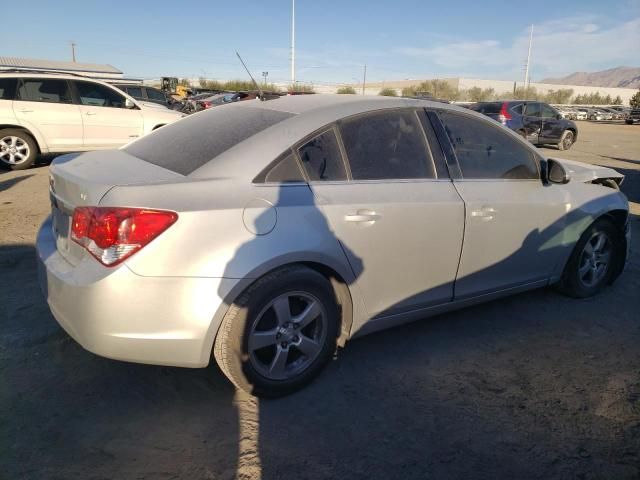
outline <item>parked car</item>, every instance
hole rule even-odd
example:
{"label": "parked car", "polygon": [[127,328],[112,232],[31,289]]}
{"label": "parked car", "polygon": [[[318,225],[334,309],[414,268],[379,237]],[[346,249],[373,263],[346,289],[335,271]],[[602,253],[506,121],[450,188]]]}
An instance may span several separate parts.
{"label": "parked car", "polygon": [[601,110],[610,115],[612,120],[620,120],[624,119],[624,113],[620,111],[610,108],[604,107],[599,110]]}
{"label": "parked car", "polygon": [[196,103],[196,111],[212,108],[213,107],[235,102],[256,99],[258,96],[258,92],[227,92],[217,94],[197,100]]}
{"label": "parked car", "polygon": [[513,101],[481,102],[471,105],[469,109],[483,114],[499,122],[528,140],[535,145],[550,144],[557,145],[560,150],[568,150],[578,139],[578,130],[576,124],[572,121],[566,119],[556,110],[544,102],[516,100]]}
{"label": "parked car", "polygon": [[128,85],[130,84],[114,84],[114,86],[125,92],[133,98],[142,102],[149,102],[162,105],[168,108],[175,102],[172,97],[168,95],[163,91],[157,88],[136,84]]}
{"label": "parked car", "polygon": [[577,120],[588,120],[589,114],[589,109],[585,108],[577,108]]}
{"label": "parked car", "polygon": [[96,354],[125,361],[204,368],[213,356],[232,383],[256,395],[273,396],[287,394],[309,382],[348,339],[417,319],[524,290],[553,284],[572,297],[588,297],[599,292],[619,275],[625,263],[629,233],[627,199],[617,188],[623,176],[609,168],[544,157],[522,138],[485,117],[459,107],[419,100],[320,95],[240,103],[194,115],[117,150],[86,153],[72,159],[62,157],[50,166],[52,213],[38,232],[37,247],[42,285],[53,315],[77,342]]}
{"label": "parked car", "polygon": [[625,120],[625,123],[630,124],[640,121],[640,109],[635,108],[630,111],[630,112]]}
{"label": "parked car", "polygon": [[0,73],[0,164],[11,169],[25,169],[32,165],[38,154],[73,152],[119,147],[160,127],[180,119],[183,115],[166,109],[147,106],[105,82],[77,75],[15,71],[8,73]]}
{"label": "parked car", "polygon": [[577,118],[576,112],[572,109],[565,107],[554,107],[559,113],[562,117],[563,118],[570,120],[576,120]]}

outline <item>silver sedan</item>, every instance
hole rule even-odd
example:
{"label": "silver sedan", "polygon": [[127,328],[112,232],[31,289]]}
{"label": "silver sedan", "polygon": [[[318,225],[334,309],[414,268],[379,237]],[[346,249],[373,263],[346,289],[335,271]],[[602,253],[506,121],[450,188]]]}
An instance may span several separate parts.
{"label": "silver sedan", "polygon": [[228,105],[190,116],[119,149],[58,158],[50,168],[51,215],[41,228],[37,241],[42,285],[52,313],[65,330],[88,351],[118,360],[189,367],[205,367],[213,356],[234,385],[257,395],[276,396],[292,392],[311,380],[346,340],[402,323],[549,284],[574,298],[595,295],[618,277],[626,261],[629,231],[627,198],[617,189],[623,177],[614,170],[545,157],[514,133],[482,115],[458,107],[418,100],[321,95],[308,95]]}

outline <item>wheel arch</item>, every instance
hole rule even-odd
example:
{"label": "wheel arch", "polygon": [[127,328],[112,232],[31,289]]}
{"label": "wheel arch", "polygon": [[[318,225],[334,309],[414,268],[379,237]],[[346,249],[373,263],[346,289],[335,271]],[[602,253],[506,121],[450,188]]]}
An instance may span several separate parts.
{"label": "wheel arch", "polygon": [[29,128],[20,125],[12,124],[8,124],[2,123],[4,124],[0,124],[0,130],[9,129],[19,130],[24,132],[27,134],[35,141],[38,151],[37,153],[39,154],[43,153],[42,143],[43,143],[42,139],[38,135],[33,133]]}
{"label": "wheel arch", "polygon": [[353,280],[344,269],[323,257],[321,258],[307,256],[306,258],[296,258],[285,261],[273,261],[256,269],[233,286],[224,297],[222,303],[213,316],[210,328],[205,341],[202,356],[205,364],[213,355],[213,347],[224,317],[234,302],[252,285],[261,278],[272,273],[277,270],[297,265],[302,265],[319,273],[331,283],[340,312],[340,333],[337,340],[338,345],[342,347],[351,336],[354,317],[360,309],[355,308],[357,300],[354,296],[350,286]]}

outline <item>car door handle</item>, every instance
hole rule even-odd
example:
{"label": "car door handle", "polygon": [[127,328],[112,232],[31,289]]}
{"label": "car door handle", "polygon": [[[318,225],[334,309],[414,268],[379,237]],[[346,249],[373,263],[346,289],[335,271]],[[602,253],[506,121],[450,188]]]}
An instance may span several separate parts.
{"label": "car door handle", "polygon": [[89,111],[85,113],[85,115],[90,116],[96,115],[96,112]]}
{"label": "car door handle", "polygon": [[32,110],[26,109],[22,109],[18,111],[21,113],[31,113],[34,111]]}
{"label": "car door handle", "polygon": [[380,215],[370,210],[359,210],[354,214],[349,214],[345,215],[345,221],[349,222],[360,223],[374,222],[380,218]]}
{"label": "car door handle", "polygon": [[471,217],[475,218],[479,218],[484,221],[490,221],[495,217],[496,211],[493,207],[482,207],[471,211]]}

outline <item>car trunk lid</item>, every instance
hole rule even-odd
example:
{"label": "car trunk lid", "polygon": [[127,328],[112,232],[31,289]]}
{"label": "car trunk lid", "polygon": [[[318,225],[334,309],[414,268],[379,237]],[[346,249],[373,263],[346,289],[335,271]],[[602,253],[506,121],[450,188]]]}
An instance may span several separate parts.
{"label": "car trunk lid", "polygon": [[73,210],[80,206],[96,206],[111,188],[118,186],[160,183],[184,179],[183,176],[139,159],[121,150],[112,150],[85,153],[81,155],[75,154],[58,157],[50,166],[49,190],[52,213],[52,225],[58,251],[74,266],[86,255],[85,249],[71,240],[70,235]]}

